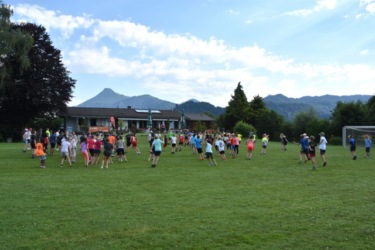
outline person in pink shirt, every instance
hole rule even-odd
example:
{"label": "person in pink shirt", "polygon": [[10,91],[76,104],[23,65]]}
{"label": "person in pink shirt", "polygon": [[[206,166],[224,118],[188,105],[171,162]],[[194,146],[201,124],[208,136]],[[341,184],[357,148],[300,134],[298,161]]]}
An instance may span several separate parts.
{"label": "person in pink shirt", "polygon": [[85,163],[85,167],[88,167],[89,160],[88,151],[88,147],[87,138],[83,137],[81,143],[81,153],[84,159]]}
{"label": "person in pink shirt", "polygon": [[93,164],[96,164],[94,165],[98,164],[98,163],[100,156],[102,144],[102,141],[98,139],[97,139],[95,143],[94,155]]}

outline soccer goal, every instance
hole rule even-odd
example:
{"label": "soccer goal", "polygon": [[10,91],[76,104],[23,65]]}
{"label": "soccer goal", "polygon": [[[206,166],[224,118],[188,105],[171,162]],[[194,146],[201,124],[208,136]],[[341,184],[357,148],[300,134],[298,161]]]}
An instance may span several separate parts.
{"label": "soccer goal", "polygon": [[375,137],[375,126],[346,126],[342,128],[342,143],[345,148],[348,142],[348,136],[350,135],[355,139],[357,143],[357,147],[364,147],[365,145],[364,138],[365,140],[365,135],[369,135],[370,140]]}

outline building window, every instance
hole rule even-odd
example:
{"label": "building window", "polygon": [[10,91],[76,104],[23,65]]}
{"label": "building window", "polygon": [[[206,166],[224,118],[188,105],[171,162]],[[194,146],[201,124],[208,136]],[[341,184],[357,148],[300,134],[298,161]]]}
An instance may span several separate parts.
{"label": "building window", "polygon": [[93,118],[91,118],[90,121],[90,126],[97,126],[97,119]]}

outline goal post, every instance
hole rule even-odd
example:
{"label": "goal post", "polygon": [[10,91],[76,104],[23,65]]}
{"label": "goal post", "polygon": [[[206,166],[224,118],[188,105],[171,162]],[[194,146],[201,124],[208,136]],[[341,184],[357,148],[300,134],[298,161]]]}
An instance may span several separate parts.
{"label": "goal post", "polygon": [[362,147],[364,144],[365,135],[369,135],[370,140],[371,139],[375,137],[375,126],[344,126],[342,129],[342,143],[345,148],[348,141],[348,136],[351,135],[356,141],[358,146]]}

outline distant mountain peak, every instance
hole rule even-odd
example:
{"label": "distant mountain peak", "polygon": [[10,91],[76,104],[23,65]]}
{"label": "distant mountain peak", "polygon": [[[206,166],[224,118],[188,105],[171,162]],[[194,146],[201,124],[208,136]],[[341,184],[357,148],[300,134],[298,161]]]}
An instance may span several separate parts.
{"label": "distant mountain peak", "polygon": [[197,103],[201,102],[195,99],[190,99],[182,103],[191,102]]}

